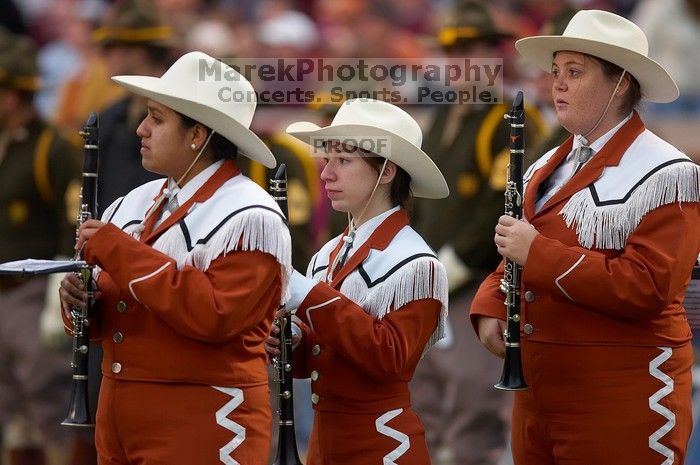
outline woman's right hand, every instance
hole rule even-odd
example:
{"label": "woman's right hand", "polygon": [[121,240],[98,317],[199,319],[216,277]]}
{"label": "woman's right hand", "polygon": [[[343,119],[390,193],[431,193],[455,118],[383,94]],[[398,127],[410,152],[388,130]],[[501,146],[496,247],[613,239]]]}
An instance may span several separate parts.
{"label": "woman's right hand", "polygon": [[264,348],[268,359],[268,363],[272,363],[272,360],[277,357],[281,353],[279,348],[280,344],[279,334],[280,330],[279,326],[275,323],[273,323],[270,334],[267,338],[264,344]]}
{"label": "woman's right hand", "polygon": [[500,319],[482,316],[477,320],[477,328],[480,341],[490,352],[500,358],[505,358],[505,343],[503,334],[506,328],[506,322]]}
{"label": "woman's right hand", "polygon": [[[280,337],[280,328],[277,323],[278,319],[285,314],[286,310],[282,309],[275,314],[275,321],[271,327],[271,332],[265,341],[264,346],[265,351],[268,357],[268,362],[271,362],[272,358],[277,357],[281,352],[279,347],[281,342]],[[292,330],[292,349],[294,350],[298,345],[301,342],[302,336],[293,323]]]}
{"label": "woman's right hand", "polygon": [[[60,284],[59,293],[63,310],[69,312],[72,307],[84,308],[86,306],[87,298],[87,293],[84,288],[82,281],[75,273],[67,273],[64,277]],[[100,292],[98,290],[94,290],[93,295],[93,300],[97,300],[100,296]]]}

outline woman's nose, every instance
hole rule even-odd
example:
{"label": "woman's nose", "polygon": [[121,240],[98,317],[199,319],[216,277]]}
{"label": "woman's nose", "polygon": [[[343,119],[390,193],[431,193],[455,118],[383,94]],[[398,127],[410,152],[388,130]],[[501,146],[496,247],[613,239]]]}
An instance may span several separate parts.
{"label": "woman's nose", "polygon": [[320,175],[320,179],[324,181],[327,181],[333,178],[333,170],[331,167],[331,162],[329,161],[330,162],[326,163],[322,170]]}
{"label": "woman's nose", "polygon": [[565,90],[566,86],[565,80],[560,77],[554,77],[552,81],[553,90],[554,89],[561,91]]}
{"label": "woman's nose", "polygon": [[139,125],[136,130],[136,132],[137,136],[142,137],[146,137],[147,133],[145,122],[145,118]]}

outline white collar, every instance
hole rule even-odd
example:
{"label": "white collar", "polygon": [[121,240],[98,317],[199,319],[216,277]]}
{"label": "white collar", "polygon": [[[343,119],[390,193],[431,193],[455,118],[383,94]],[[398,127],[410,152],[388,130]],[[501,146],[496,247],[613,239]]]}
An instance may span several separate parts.
{"label": "white collar", "polygon": [[370,236],[379,226],[382,222],[392,214],[396,212],[402,207],[396,206],[366,221],[355,230],[355,235],[352,248],[350,251],[350,255],[365,242],[367,241]]}
{"label": "white collar", "polygon": [[[633,113],[631,113],[622,120],[614,127],[597,139],[592,143],[588,145],[593,151],[594,154],[601,150],[603,147],[614,135],[623,125],[631,119]],[[579,134],[575,135],[573,142],[572,152],[575,152],[579,147],[584,146],[584,137]]]}
{"label": "white collar", "polygon": [[[180,206],[187,202],[197,191],[201,187],[202,187],[224,162],[224,160],[220,160],[213,163],[201,171],[181,188],[176,183],[173,178],[168,178],[168,185],[164,191],[166,206],[168,201],[173,197],[177,196],[177,205]],[[156,228],[172,214],[167,208],[163,208],[159,218],[156,222],[154,227]]]}
{"label": "white collar", "polygon": [[173,195],[177,195],[177,200],[179,205],[182,205],[188,201],[197,191],[201,187],[205,184],[208,180],[218,169],[224,162],[224,160],[218,160],[207,167],[190,180],[181,189],[172,178],[168,178],[168,187],[171,191]]}

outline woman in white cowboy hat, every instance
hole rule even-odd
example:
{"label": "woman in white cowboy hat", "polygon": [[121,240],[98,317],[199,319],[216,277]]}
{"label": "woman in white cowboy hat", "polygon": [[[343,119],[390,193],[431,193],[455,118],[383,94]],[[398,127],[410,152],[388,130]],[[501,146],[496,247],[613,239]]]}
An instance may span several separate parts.
{"label": "woman in white cowboy hat", "polygon": [[[646,129],[635,108],[641,97],[654,102],[670,102],[678,96],[677,86],[665,70],[647,57],[647,41],[642,31],[630,21],[606,11],[578,11],[562,35],[531,37],[517,41],[516,48],[526,59],[553,73],[552,95],[559,121],[573,135],[559,147],[547,152],[525,174],[524,222],[503,215],[496,227],[495,244],[500,254],[524,266],[522,281],[521,346],[525,379],[530,388],[515,393],[512,429],[512,446],[516,464],[550,465],[631,464],[639,465],[682,464],[691,427],[691,362],[690,330],[684,312],[683,301],[691,270],[700,250],[700,168],[685,155]],[[499,285],[504,270],[500,266],[481,286],[471,308],[471,318],[483,344],[496,355],[503,356],[504,307]]]}
{"label": "woman in white cowboy hat", "polygon": [[[422,136],[419,126],[405,111],[388,103],[374,100],[352,99],[343,104],[330,125],[322,128],[312,123],[300,122],[287,127],[287,132],[317,148],[323,146],[325,164],[321,176],[333,208],[349,215],[349,225],[344,234],[329,241],[310,261],[306,278],[295,271],[290,281],[291,296],[286,308],[295,310],[302,336],[294,355],[295,376],[311,378],[314,423],[310,439],[308,464],[360,465],[395,463],[422,465],[430,462],[421,422],[411,408],[408,385],[421,355],[442,336],[447,310],[447,283],[445,271],[433,252],[411,227],[404,205],[410,195],[441,199],[449,194],[446,182],[437,167],[420,148]],[[268,341],[268,352],[275,356],[279,342],[273,335]]]}
{"label": "woman in white cowboy hat", "polygon": [[[92,337],[101,339],[104,354],[95,438],[100,464],[268,464],[271,424],[267,370],[263,342],[269,332],[273,316],[284,297],[287,276],[291,268],[290,237],[281,212],[268,194],[239,172],[236,162],[237,152],[272,168],[276,160],[249,127],[257,103],[251,84],[231,68],[199,51],[183,55],[162,77],[120,76],[112,78],[130,91],[148,98],[148,114],[138,128],[144,168],[168,177],[142,185],[116,201],[105,212],[101,221],[89,220],[80,226],[77,246],[88,263],[98,266],[99,307],[90,331]],[[76,278],[69,274],[62,282],[61,294],[66,324],[70,325],[66,312],[71,306],[83,304],[85,294]],[[229,96],[243,96],[234,102]]]}

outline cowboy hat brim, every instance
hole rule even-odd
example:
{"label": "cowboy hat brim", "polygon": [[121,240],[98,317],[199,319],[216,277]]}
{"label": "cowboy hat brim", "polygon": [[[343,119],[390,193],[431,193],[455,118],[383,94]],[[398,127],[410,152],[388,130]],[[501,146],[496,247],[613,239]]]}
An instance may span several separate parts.
{"label": "cowboy hat brim", "polygon": [[640,85],[643,98],[653,102],[666,103],[675,100],[679,95],[678,87],[672,78],[664,68],[653,60],[632,50],[599,41],[575,37],[553,36],[537,36],[520,39],[515,44],[516,49],[524,58],[547,72],[551,72],[552,63],[555,53],[559,51],[566,51],[579,52],[603,59],[619,66],[636,78]]}
{"label": "cowboy hat brim", "polygon": [[291,135],[308,144],[313,145],[313,140],[337,140],[354,145],[349,138],[356,138],[360,136],[365,140],[374,139],[388,140],[390,144],[375,144],[373,152],[391,161],[406,171],[411,177],[411,192],[415,197],[432,198],[443,198],[449,196],[449,189],[441,172],[427,154],[405,139],[391,132],[372,126],[353,124],[340,124],[332,126],[322,127],[310,122],[296,122],[287,127],[286,132]]}
{"label": "cowboy hat brim", "polygon": [[276,159],[264,142],[249,129],[225,113],[187,98],[182,97],[182,89],[173,89],[160,78],[147,76],[113,76],[112,80],[132,92],[162,104],[173,110],[185,115],[210,128],[236,145],[242,155],[259,162],[268,168],[274,168],[276,164]]}

